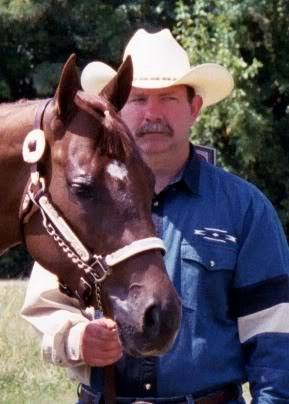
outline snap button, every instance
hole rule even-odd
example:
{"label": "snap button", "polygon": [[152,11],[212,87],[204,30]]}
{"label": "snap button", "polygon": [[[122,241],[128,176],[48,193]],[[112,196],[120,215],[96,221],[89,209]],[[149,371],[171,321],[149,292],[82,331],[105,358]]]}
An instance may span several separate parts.
{"label": "snap button", "polygon": [[153,204],[154,207],[156,207],[160,204],[159,203],[158,201],[154,201]]}
{"label": "snap button", "polygon": [[151,384],[147,383],[149,384],[145,384],[144,386],[146,391],[147,389],[147,391],[151,390]]}
{"label": "snap button", "polygon": [[211,260],[209,264],[210,264],[211,267],[214,267],[215,265],[215,261]]}

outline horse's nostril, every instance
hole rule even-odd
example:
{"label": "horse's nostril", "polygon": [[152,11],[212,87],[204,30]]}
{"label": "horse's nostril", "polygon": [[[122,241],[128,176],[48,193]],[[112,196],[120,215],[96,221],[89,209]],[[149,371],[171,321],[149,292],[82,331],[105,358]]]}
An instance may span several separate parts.
{"label": "horse's nostril", "polygon": [[144,330],[149,332],[151,334],[157,334],[159,333],[160,325],[160,308],[159,306],[155,304],[156,305],[152,305],[147,308],[144,314]]}

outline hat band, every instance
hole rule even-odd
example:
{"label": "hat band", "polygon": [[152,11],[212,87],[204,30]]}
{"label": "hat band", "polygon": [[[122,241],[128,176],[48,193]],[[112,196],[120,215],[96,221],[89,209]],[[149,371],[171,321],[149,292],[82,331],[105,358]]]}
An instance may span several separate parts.
{"label": "hat band", "polygon": [[178,79],[174,77],[150,77],[145,76],[141,77],[134,77],[134,81],[165,81],[177,81]]}

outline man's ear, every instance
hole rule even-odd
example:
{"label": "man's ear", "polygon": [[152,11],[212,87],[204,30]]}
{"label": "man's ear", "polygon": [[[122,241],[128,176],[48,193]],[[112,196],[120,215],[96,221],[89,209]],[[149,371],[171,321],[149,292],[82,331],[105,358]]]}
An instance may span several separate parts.
{"label": "man's ear", "polygon": [[199,115],[201,109],[203,104],[203,100],[201,96],[199,95],[195,95],[192,100],[191,104],[191,108],[192,124],[193,124]]}

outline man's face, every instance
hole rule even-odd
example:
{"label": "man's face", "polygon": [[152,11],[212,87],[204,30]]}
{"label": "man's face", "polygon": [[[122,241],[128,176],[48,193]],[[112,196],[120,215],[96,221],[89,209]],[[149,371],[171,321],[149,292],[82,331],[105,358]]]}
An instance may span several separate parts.
{"label": "man's face", "polygon": [[132,88],[128,101],[121,111],[121,116],[131,131],[141,151],[146,154],[163,153],[183,147],[187,147],[189,130],[197,116],[202,104],[201,97],[196,96],[190,104],[187,95],[187,88],[183,85],[156,89],[150,89]]}

